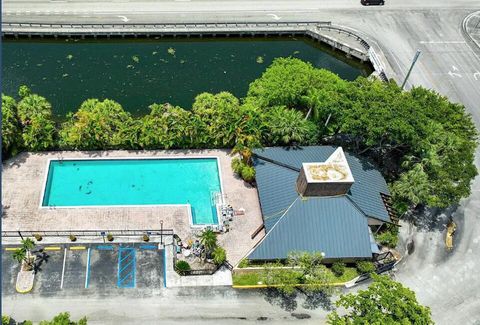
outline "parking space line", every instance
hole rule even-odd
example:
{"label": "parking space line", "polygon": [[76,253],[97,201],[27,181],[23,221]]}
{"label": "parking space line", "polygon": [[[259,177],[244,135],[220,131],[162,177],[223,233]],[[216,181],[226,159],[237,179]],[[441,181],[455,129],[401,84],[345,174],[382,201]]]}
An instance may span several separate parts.
{"label": "parking space line", "polygon": [[16,251],[21,249],[18,247],[8,247],[4,249],[7,251]]}
{"label": "parking space line", "polygon": [[111,245],[98,245],[96,248],[99,250],[113,250],[113,246]]}
{"label": "parking space line", "polygon": [[89,279],[90,263],[90,246],[88,249],[87,255],[86,272],[85,284],[85,288],[88,288]]}
{"label": "parking space line", "polygon": [[164,276],[164,286],[165,288],[167,287],[166,283],[167,285],[166,270],[166,250],[164,247],[163,252],[163,262],[164,266],[163,270]]}
{"label": "parking space line", "polygon": [[87,248],[84,246],[74,246],[70,247],[70,250],[84,250]]}
{"label": "parking space line", "polygon": [[142,249],[151,249],[153,250],[158,248],[157,246],[153,245],[140,245],[139,247]]}
{"label": "parking space line", "polygon": [[60,288],[63,289],[64,277],[65,271],[66,257],[67,253],[67,249],[65,247],[64,250],[64,254],[63,263],[61,279],[61,283]]}
{"label": "parking space line", "polygon": [[49,247],[45,247],[44,250],[48,251],[52,251],[61,250],[61,247],[59,246],[47,246]]}

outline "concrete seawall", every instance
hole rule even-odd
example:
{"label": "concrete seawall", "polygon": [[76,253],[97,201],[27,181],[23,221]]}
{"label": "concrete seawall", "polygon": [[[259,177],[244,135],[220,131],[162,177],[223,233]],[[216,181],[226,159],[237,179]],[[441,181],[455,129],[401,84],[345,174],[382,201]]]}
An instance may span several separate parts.
{"label": "concrete seawall", "polygon": [[334,49],[342,51],[349,57],[353,57],[364,62],[370,62],[374,68],[374,74],[384,81],[388,81],[385,65],[379,50],[357,32],[346,27],[334,25],[330,22],[317,22],[253,23],[209,23],[201,24],[197,23],[185,24],[54,24],[32,23],[2,23],[2,37],[79,37],[84,38],[91,37],[96,38],[103,37],[107,38],[114,37],[214,37],[234,36],[241,37],[268,36],[272,35],[279,36],[285,35],[300,36],[306,36],[330,46]]}

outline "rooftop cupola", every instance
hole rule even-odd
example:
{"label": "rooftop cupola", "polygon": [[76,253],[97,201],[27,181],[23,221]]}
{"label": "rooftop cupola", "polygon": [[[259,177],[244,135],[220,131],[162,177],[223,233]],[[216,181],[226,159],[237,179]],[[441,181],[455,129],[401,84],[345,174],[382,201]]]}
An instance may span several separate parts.
{"label": "rooftop cupola", "polygon": [[303,196],[334,196],[346,194],[354,182],[353,176],[350,169],[343,150],[341,147],[338,147],[330,157],[325,162],[309,163],[303,163],[297,181],[297,191]]}

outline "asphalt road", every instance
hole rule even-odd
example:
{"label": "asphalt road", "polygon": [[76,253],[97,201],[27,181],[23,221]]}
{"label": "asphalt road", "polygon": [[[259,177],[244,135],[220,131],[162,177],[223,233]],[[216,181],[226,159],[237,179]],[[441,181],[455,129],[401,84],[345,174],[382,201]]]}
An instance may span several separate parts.
{"label": "asphalt road", "polygon": [[[127,20],[132,23],[165,22],[260,21],[327,20],[357,29],[376,40],[383,50],[394,72],[391,76],[401,83],[417,48],[423,52],[412,73],[407,87],[418,85],[433,89],[453,100],[464,104],[480,128],[480,61],[461,33],[461,23],[468,14],[480,8],[480,1],[462,0],[457,1],[435,0],[391,0],[383,7],[362,7],[357,0],[278,1],[245,1],[241,0],[219,1],[176,0],[172,1],[89,1],[39,0],[33,1],[7,0],[2,3],[4,21],[17,22],[98,22],[113,23]],[[480,324],[480,278],[476,272],[480,267],[480,179],[476,178],[471,194],[453,214],[458,226],[454,252],[446,253],[444,246],[444,229],[447,219],[446,215],[440,215],[435,222],[424,223],[419,227],[413,227],[406,224],[402,228],[403,241],[414,240],[414,250],[399,267],[397,279],[415,290],[420,301],[431,307],[435,321],[439,324]],[[207,297],[194,291],[187,301],[182,292],[168,292],[169,309],[166,313],[170,315],[181,314],[183,318],[168,318],[180,321],[195,318],[204,322],[210,322],[245,317],[249,320],[255,320],[255,315],[267,314],[270,320],[283,321],[292,320],[288,313],[277,307],[271,307],[261,295],[212,290]],[[95,319],[108,315],[109,319],[116,319],[122,315],[122,308],[129,303],[111,298],[104,301],[110,314],[102,314],[94,308],[93,301],[84,301],[85,310]],[[159,303],[152,300],[144,303],[152,308],[134,309],[132,313],[148,323],[163,315],[153,308]],[[78,311],[78,298],[59,302],[63,308]],[[17,301],[8,297],[3,302],[8,309]],[[319,310],[311,313],[316,318],[321,318],[325,313]],[[23,313],[37,313],[39,308],[30,309],[24,308]],[[217,306],[219,311],[214,318],[208,318]],[[479,154],[477,150],[477,166],[480,166]],[[184,301],[193,307],[185,308]],[[147,310],[153,311],[149,319]],[[43,302],[31,301],[37,305]]]}

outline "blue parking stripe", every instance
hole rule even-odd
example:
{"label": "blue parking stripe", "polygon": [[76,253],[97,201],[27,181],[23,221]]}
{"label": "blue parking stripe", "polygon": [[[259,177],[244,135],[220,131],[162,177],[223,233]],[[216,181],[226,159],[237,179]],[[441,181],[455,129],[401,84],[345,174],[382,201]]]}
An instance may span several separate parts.
{"label": "blue parking stripe", "polygon": [[135,288],[136,266],[136,249],[129,247],[125,248],[120,246],[118,257],[118,263],[117,286],[120,288]]}
{"label": "blue parking stripe", "polygon": [[112,245],[98,245],[96,248],[99,250],[112,250],[114,249]]}
{"label": "blue parking stripe", "polygon": [[150,249],[154,250],[152,249],[157,249],[158,247],[154,245],[140,245],[139,247],[142,249]]}

